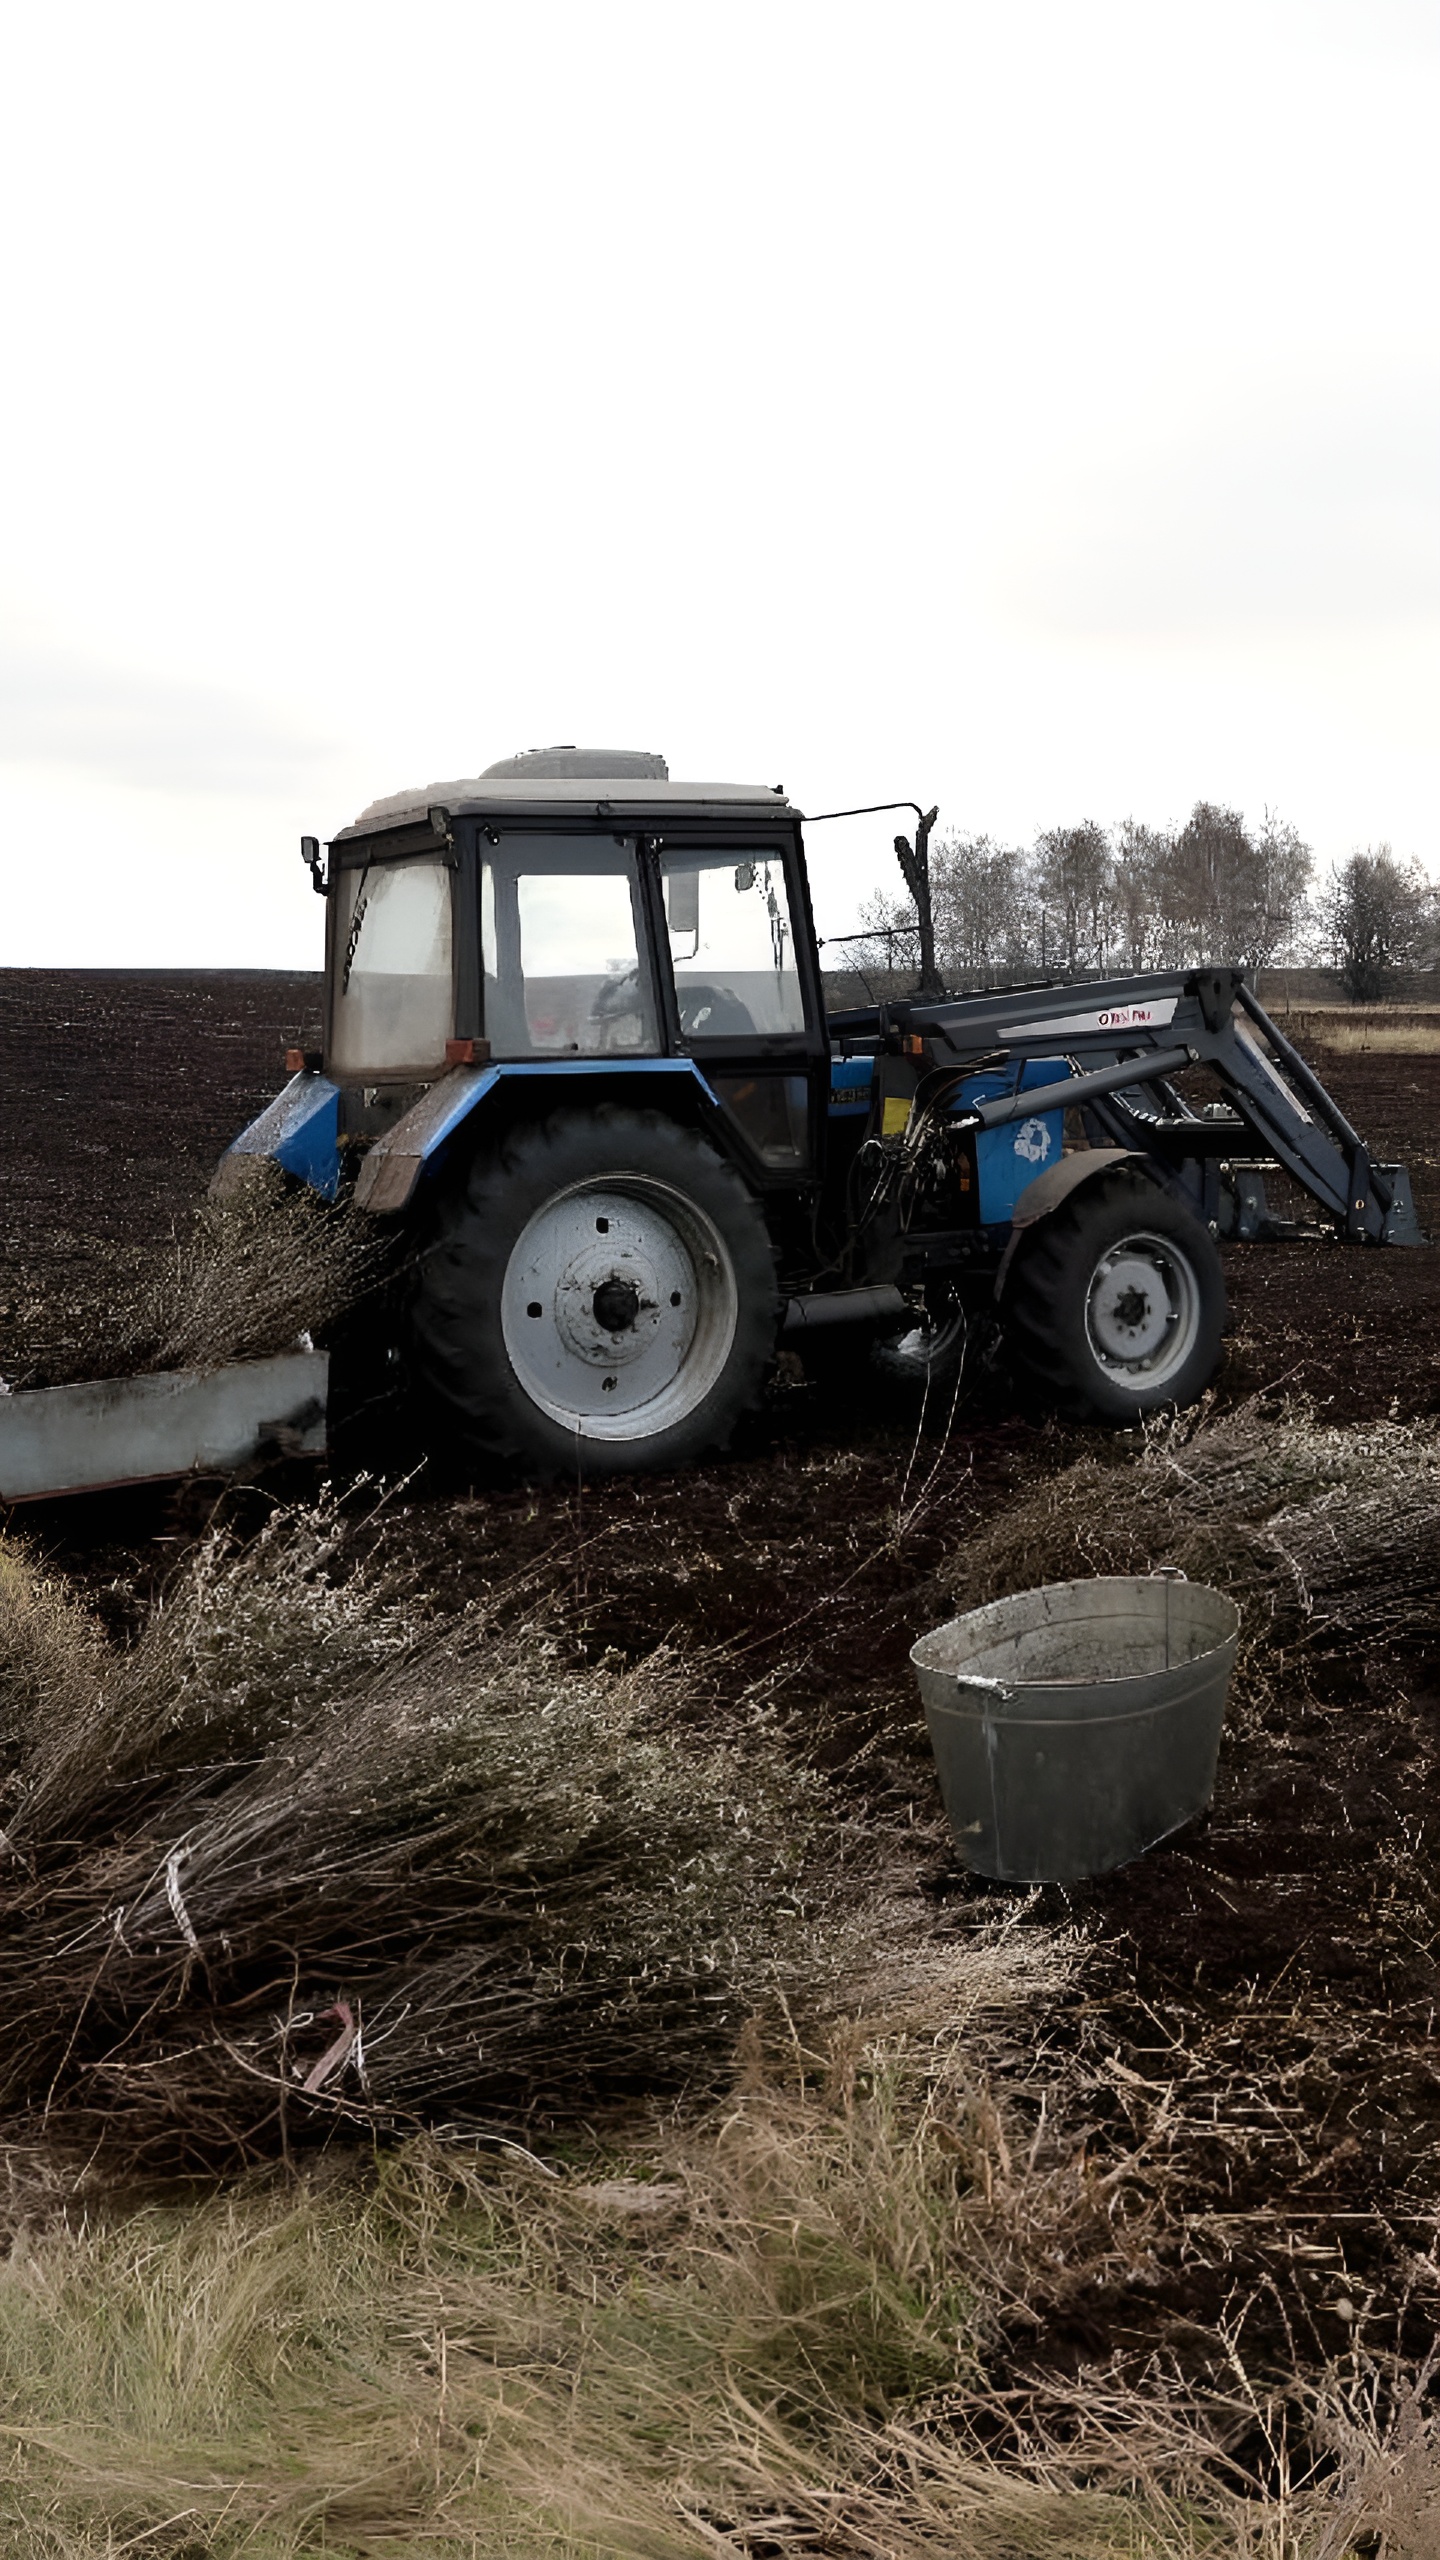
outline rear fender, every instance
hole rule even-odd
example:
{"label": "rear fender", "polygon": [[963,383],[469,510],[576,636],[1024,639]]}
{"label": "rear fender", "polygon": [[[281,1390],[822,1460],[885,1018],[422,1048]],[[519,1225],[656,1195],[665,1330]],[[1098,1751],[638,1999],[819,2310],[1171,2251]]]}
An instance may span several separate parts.
{"label": "rear fender", "polygon": [[1001,1298],[1015,1254],[1027,1231],[1055,1211],[1076,1192],[1104,1174],[1119,1162],[1140,1160],[1141,1150],[1118,1148],[1090,1148],[1064,1156],[1026,1187],[1016,1203],[1011,1232],[996,1274],[994,1292],[997,1301]]}
{"label": "rear fender", "polygon": [[523,1098],[528,1102],[626,1101],[657,1106],[678,1116],[692,1117],[702,1103],[719,1114],[718,1100],[694,1062],[685,1058],[626,1059],[500,1063],[454,1068],[438,1081],[369,1149],[360,1167],[355,1194],[356,1205],[374,1215],[394,1215],[408,1208],[424,1175],[436,1171],[456,1136],[479,1105]]}

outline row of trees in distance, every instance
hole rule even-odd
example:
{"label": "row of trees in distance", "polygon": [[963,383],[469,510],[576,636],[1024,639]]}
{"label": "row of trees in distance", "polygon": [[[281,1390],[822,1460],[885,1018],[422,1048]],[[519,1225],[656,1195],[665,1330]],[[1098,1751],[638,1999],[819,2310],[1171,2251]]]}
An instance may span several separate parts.
{"label": "row of trees in distance", "polygon": [[[1235,963],[1252,970],[1279,965],[1334,966],[1355,1000],[1371,1001],[1384,994],[1398,973],[1440,966],[1440,885],[1385,846],[1355,853],[1316,882],[1313,854],[1294,828],[1268,811],[1259,827],[1248,827],[1239,811],[1202,800],[1182,827],[1167,832],[1129,818],[1112,831],[1093,821],[1047,830],[1029,847],[1004,846],[986,837],[952,837],[931,843],[930,862],[938,963],[946,983],[958,989],[1012,975],[1121,974],[1211,962]],[[913,905],[879,891],[862,910],[863,935],[850,941],[845,964],[889,980],[918,960]]]}

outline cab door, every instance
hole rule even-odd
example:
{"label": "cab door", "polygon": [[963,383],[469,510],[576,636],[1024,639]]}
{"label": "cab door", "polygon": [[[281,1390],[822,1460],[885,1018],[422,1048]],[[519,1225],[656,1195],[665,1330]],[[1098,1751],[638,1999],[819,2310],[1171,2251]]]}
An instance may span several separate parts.
{"label": "cab door", "polygon": [[776,1173],[805,1174],[815,1163],[814,1065],[828,1052],[803,944],[798,941],[791,869],[780,845],[742,840],[732,842],[665,840],[654,847],[680,1047],[694,1057],[756,1164]]}

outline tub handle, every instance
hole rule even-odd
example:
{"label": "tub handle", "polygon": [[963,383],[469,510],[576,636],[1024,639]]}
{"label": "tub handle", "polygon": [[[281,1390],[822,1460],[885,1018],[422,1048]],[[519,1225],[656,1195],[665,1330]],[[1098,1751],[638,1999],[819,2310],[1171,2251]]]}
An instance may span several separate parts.
{"label": "tub handle", "polygon": [[1149,1578],[1185,1583],[1188,1579],[1182,1568],[1171,1565],[1153,1569]]}
{"label": "tub handle", "polygon": [[981,1675],[954,1672],[949,1675],[958,1687],[979,1691],[1004,1702],[1010,1702],[1016,1694],[1016,1689],[1002,1681]]}

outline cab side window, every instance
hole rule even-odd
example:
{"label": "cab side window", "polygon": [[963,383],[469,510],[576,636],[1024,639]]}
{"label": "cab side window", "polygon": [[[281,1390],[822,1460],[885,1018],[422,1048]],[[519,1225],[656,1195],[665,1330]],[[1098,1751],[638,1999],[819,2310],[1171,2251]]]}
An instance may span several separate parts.
{"label": "cab side window", "polygon": [[775,851],[676,849],[661,856],[668,937],[682,1029],[693,1040],[802,1033],[805,1022],[783,863]]}

